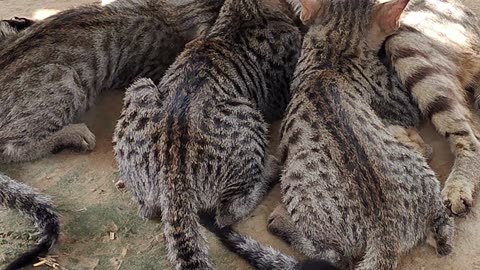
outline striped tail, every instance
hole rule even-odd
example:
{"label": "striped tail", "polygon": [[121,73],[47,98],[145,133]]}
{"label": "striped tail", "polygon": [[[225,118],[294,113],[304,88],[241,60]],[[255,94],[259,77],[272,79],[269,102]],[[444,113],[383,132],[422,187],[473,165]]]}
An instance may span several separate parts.
{"label": "striped tail", "polygon": [[5,270],[14,270],[19,269],[35,262],[39,256],[45,255],[58,239],[59,235],[59,220],[53,206],[48,197],[36,192],[30,187],[24,184],[19,183],[8,177],[0,173],[0,204],[4,205],[5,207],[18,210],[24,215],[33,221],[41,234],[41,238],[35,247],[17,257]]}
{"label": "striped tail", "polygon": [[186,180],[180,179],[181,175],[172,175],[165,178],[171,178],[171,186],[162,188],[166,198],[162,202],[162,219],[164,227],[164,233],[166,240],[168,251],[168,256],[175,270],[212,270],[214,269],[209,260],[208,255],[208,246],[206,241],[201,232],[201,225],[200,225],[195,203],[191,201],[193,197],[190,191],[182,188],[182,183]]}
{"label": "striped tail", "polygon": [[252,238],[242,235],[235,231],[230,227],[218,228],[213,217],[207,213],[202,215],[201,223],[209,230],[216,235],[227,248],[238,255],[250,264],[254,268],[258,270],[330,270],[338,270],[337,268],[324,261],[316,260],[308,260],[303,262],[299,262],[290,256],[285,255],[269,246],[264,246]]}

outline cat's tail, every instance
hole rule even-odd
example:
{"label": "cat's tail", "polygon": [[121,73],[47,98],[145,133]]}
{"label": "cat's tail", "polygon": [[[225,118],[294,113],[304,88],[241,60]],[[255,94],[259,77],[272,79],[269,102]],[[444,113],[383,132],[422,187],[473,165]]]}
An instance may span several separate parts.
{"label": "cat's tail", "polygon": [[169,259],[176,270],[212,270],[214,269],[209,260],[208,255],[208,246],[206,241],[201,232],[201,227],[195,204],[192,200],[193,197],[189,188],[184,185],[185,180],[179,175],[166,176],[167,186],[162,189],[166,197],[162,199],[162,219],[167,246]]}
{"label": "cat's tail", "polygon": [[209,230],[214,233],[229,250],[235,253],[245,260],[254,268],[258,270],[270,270],[274,269],[289,270],[338,270],[338,269],[325,261],[317,260],[308,260],[303,262],[299,262],[295,259],[276,250],[268,246],[264,246],[252,238],[243,235],[233,230],[230,226],[222,228],[218,228],[213,217],[207,213],[202,214],[201,223]]}
{"label": "cat's tail", "polygon": [[4,174],[0,173],[0,204],[8,208],[20,210],[19,211],[24,215],[33,221],[40,232],[41,237],[39,241],[33,248],[17,257],[13,262],[9,264],[5,270],[14,270],[19,269],[35,262],[39,256],[44,256],[56,242],[59,236],[59,219],[49,198],[41,194],[36,192],[30,187],[24,184],[15,181]]}

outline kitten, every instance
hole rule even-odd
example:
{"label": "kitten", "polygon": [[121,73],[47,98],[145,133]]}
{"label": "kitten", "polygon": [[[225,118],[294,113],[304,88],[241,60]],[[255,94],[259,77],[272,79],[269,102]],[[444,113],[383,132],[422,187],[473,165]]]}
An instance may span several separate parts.
{"label": "kitten", "polygon": [[281,118],[289,98],[289,86],[301,46],[301,34],[293,21],[293,13],[283,0],[226,0],[218,19],[205,38],[190,43],[168,71],[158,86],[148,79],[140,80],[127,90],[123,112],[114,135],[115,153],[121,174],[127,186],[139,204],[139,214],[146,218],[162,218],[169,257],[175,269],[213,269],[207,254],[207,246],[200,230],[199,214],[204,211],[214,211],[217,225],[221,227],[233,224],[246,216],[256,207],[279,172],[275,160],[267,156],[267,120]]}
{"label": "kitten", "polygon": [[[98,94],[102,90],[126,86],[138,77],[147,76],[159,81],[167,68],[181,51],[186,43],[202,35],[215,21],[223,1],[217,0],[193,1],[189,4],[181,5],[160,0],[119,0],[105,7],[91,5],[66,10],[33,25],[21,34],[0,51],[0,147],[0,163],[7,163],[33,160],[66,147],[72,147],[82,150],[92,150],[95,145],[95,137],[85,124],[71,124],[75,119],[93,105]],[[0,192],[4,198],[0,202],[8,207],[16,208],[24,213],[38,225],[41,229],[52,220],[58,225],[51,206],[44,198],[23,185],[14,183],[12,179],[2,176],[2,181],[6,182],[0,188]],[[37,256],[20,256],[23,265],[27,264]],[[57,231],[49,238],[56,239]],[[45,245],[44,251],[51,245]]]}
{"label": "kitten", "polygon": [[466,99],[467,93],[466,89],[471,89],[474,94],[476,107],[480,109],[480,33],[479,22],[472,11],[453,0],[444,1],[432,0],[413,0],[402,19],[400,30],[385,42],[385,46],[387,55],[399,77],[415,99],[423,115],[432,121],[438,132],[447,139],[455,156],[454,165],[442,192],[445,203],[450,208],[452,213],[459,215],[465,214],[472,205],[474,192],[480,180],[480,147],[479,136],[475,132],[470,110]]}
{"label": "kitten", "polygon": [[85,125],[71,125],[75,118],[94,104],[96,97],[101,90],[124,87],[140,76],[149,76],[158,82],[168,66],[182,49],[184,44],[200,35],[213,23],[218,13],[222,1],[216,0],[197,2],[184,6],[178,6],[155,0],[137,1],[133,0],[121,0],[104,7],[90,5],[62,12],[34,25],[29,31],[0,53],[0,104],[0,162],[15,162],[32,160],[46,155],[59,148],[70,146],[85,150],[92,150],[95,144],[94,137]]}
{"label": "kitten", "polygon": [[[379,4],[372,0],[302,0],[302,21],[312,25],[304,40],[303,49],[292,86],[292,97],[286,117],[283,121],[279,151],[284,168],[281,180],[282,196],[285,212],[273,212],[269,229],[289,242],[309,258],[328,262],[342,269],[395,269],[400,255],[409,251],[429,235],[433,235],[440,256],[451,252],[454,230],[453,222],[443,204],[438,181],[421,154],[409,144],[395,139],[395,134],[389,129],[392,125],[408,128],[418,124],[419,113],[407,92],[379,59],[378,53],[384,40],[398,28],[398,21],[409,0],[395,0]],[[301,267],[294,259],[262,246],[251,239],[243,237],[230,229],[224,229],[219,235],[226,244],[258,269],[300,269]]]}

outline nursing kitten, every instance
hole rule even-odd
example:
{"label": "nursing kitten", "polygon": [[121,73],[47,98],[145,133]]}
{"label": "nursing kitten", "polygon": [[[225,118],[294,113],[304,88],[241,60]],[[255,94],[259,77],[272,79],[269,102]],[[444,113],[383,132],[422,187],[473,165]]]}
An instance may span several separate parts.
{"label": "nursing kitten", "polygon": [[140,215],[146,218],[162,218],[169,257],[175,269],[213,269],[207,254],[207,245],[200,231],[199,216],[203,211],[214,211],[217,226],[223,227],[239,221],[251,212],[263,197],[270,184],[279,173],[275,159],[268,157],[267,123],[265,119],[281,118],[289,98],[289,86],[301,46],[301,34],[293,22],[293,13],[288,5],[281,0],[226,0],[218,19],[205,38],[190,43],[168,71],[158,86],[148,79],[140,80],[127,90],[123,112],[114,135],[115,153],[121,174],[127,186],[139,204]]}
{"label": "nursing kitten", "polygon": [[[383,270],[395,269],[400,255],[406,253],[431,234],[435,240],[438,254],[445,255],[451,252],[454,230],[453,221],[442,202],[438,180],[420,153],[407,143],[397,140],[389,127],[393,125],[407,128],[418,124],[419,113],[407,92],[379,59],[378,53],[384,40],[398,28],[398,20],[409,0],[394,0],[379,5],[372,0],[302,0],[302,20],[312,25],[304,40],[303,49],[292,86],[292,99],[282,127],[279,151],[284,168],[281,183],[283,202],[286,212],[274,212],[269,225],[270,230],[283,237],[309,258],[326,261],[342,269]],[[291,258],[227,229],[217,231],[224,243],[258,269],[301,269],[302,265]]]}
{"label": "nursing kitten", "polygon": [[403,83],[415,99],[423,115],[432,121],[438,132],[447,139],[455,156],[455,163],[443,189],[443,197],[446,204],[455,215],[465,214],[472,205],[474,192],[480,180],[480,146],[479,137],[474,128],[471,117],[471,112],[467,104],[467,89],[471,89],[474,94],[475,106],[480,109],[480,33],[479,22],[472,11],[453,0],[444,1],[432,0],[413,0],[402,19],[400,30],[385,42],[385,47],[389,60]]}
{"label": "nursing kitten", "polygon": [[[186,43],[203,34],[215,21],[223,1],[219,0],[193,1],[188,4],[182,5],[160,0],[119,0],[104,7],[91,5],[66,10],[33,25],[5,46],[0,52],[0,163],[7,163],[34,160],[66,147],[72,147],[82,150],[92,150],[95,145],[95,137],[84,124],[71,124],[75,119],[93,105],[99,92],[106,89],[125,87],[135,79],[142,76],[147,76],[159,81],[167,68],[181,51]],[[41,229],[52,220],[53,211],[51,206],[44,198],[23,185],[15,183],[12,179],[3,176],[0,192],[5,199],[0,202],[8,207],[15,208],[28,215]],[[37,258],[29,255],[19,257],[24,266]],[[42,252],[49,249],[50,245],[44,245]],[[58,232],[57,228],[52,237],[56,239]]]}
{"label": "nursing kitten", "polygon": [[106,89],[125,87],[137,77],[148,76],[158,81],[186,43],[200,35],[214,22],[222,3],[218,0],[202,1],[193,1],[190,5],[179,6],[155,0],[136,1],[132,0],[120,0],[104,7],[96,6],[87,6],[76,8],[62,12],[34,25],[27,33],[16,40],[0,53],[0,104],[0,162],[12,162],[32,160],[46,155],[59,148],[70,146],[85,150],[92,150],[95,144],[94,137],[85,125],[71,125],[75,118],[93,105],[99,92]]}

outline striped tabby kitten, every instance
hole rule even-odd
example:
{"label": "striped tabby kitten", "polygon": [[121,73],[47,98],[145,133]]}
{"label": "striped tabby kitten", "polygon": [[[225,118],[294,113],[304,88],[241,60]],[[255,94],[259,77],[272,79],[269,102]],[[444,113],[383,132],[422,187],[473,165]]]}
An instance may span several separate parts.
{"label": "striped tabby kitten", "polygon": [[146,218],[162,218],[169,257],[175,269],[213,269],[207,254],[207,246],[200,230],[199,215],[204,211],[215,211],[216,224],[221,227],[233,224],[249,214],[257,205],[278,173],[278,167],[274,159],[269,159],[267,153],[267,125],[265,119],[273,119],[281,117],[288,101],[288,90],[301,45],[301,34],[292,21],[293,14],[282,0],[226,0],[216,23],[205,39],[192,42],[168,71],[159,85],[145,79],[139,81],[127,90],[123,112],[114,135],[115,153],[123,179],[139,204],[140,215]]}
{"label": "striped tabby kitten", "polygon": [[[93,150],[96,138],[84,124],[71,124],[75,119],[93,105],[99,92],[105,89],[124,87],[140,76],[148,76],[158,81],[186,43],[202,34],[214,23],[223,2],[219,0],[193,1],[188,4],[180,5],[159,0],[119,0],[104,7],[91,5],[64,11],[28,28],[0,51],[0,158],[0,163],[18,162],[36,159],[65,147],[73,147],[82,150]],[[18,209],[32,219],[49,240],[41,240],[41,245],[18,259],[14,264],[15,269],[36,259],[37,255],[47,252],[58,236],[58,221],[48,201],[28,188],[3,175],[0,184],[0,204]],[[48,224],[55,224],[52,230],[45,229]]]}
{"label": "striped tabby kitten", "polygon": [[96,97],[101,90],[124,87],[140,76],[149,76],[158,82],[168,66],[182,49],[184,44],[195,38],[214,22],[222,3],[220,0],[196,1],[189,5],[179,6],[156,0],[120,0],[104,7],[91,5],[64,11],[38,23],[0,53],[0,99],[0,162],[10,162],[32,160],[44,156],[61,147],[72,146],[84,150],[91,150],[95,144],[94,137],[85,125],[71,125],[74,119],[94,104]]}
{"label": "striped tabby kitten", "polygon": [[[429,235],[433,235],[439,255],[447,255],[451,250],[454,231],[453,221],[443,204],[438,181],[423,157],[412,146],[396,140],[390,128],[391,124],[407,128],[418,123],[419,113],[407,92],[376,56],[384,40],[398,28],[398,20],[409,0],[395,0],[377,5],[374,0],[302,0],[302,21],[312,24],[304,40],[303,49],[292,86],[292,98],[281,132],[280,156],[284,167],[281,182],[285,212],[274,212],[270,223],[270,229],[284,238],[308,257],[329,262],[342,269],[383,270],[395,269],[400,255],[409,251]],[[251,239],[225,229],[220,234],[223,242],[259,269],[301,269],[297,262],[291,258],[261,246]]]}
{"label": "striped tabby kitten", "polygon": [[475,133],[466,99],[466,89],[470,88],[474,91],[476,108],[480,108],[480,33],[479,22],[472,11],[452,0],[413,0],[401,22],[400,31],[386,41],[385,48],[391,63],[406,87],[415,99],[423,115],[431,120],[438,131],[448,140],[455,157],[454,167],[446,182],[443,192],[444,201],[454,214],[465,214],[473,202],[473,195],[480,180],[480,148],[479,137]]}

